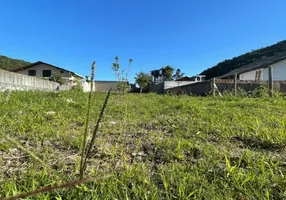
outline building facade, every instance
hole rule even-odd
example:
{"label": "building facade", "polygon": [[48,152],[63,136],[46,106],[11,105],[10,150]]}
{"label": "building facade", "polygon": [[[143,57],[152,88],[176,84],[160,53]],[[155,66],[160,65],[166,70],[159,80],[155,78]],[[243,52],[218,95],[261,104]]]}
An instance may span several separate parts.
{"label": "building facade", "polygon": [[64,83],[74,85],[76,84],[76,78],[81,79],[79,80],[83,79],[83,77],[73,72],[56,66],[46,63],[40,61],[38,62],[37,62],[12,70],[11,71],[21,74],[29,76],[32,76],[49,80],[52,76],[58,73],[59,73]]}
{"label": "building facade", "polygon": [[[239,74],[239,80],[257,80],[257,79],[261,81],[268,81],[269,74],[268,67],[264,67],[266,68],[262,68],[246,72]],[[286,59],[284,60],[282,60],[276,63],[271,64],[271,65],[273,69],[273,80],[276,81],[285,81],[286,79]]]}

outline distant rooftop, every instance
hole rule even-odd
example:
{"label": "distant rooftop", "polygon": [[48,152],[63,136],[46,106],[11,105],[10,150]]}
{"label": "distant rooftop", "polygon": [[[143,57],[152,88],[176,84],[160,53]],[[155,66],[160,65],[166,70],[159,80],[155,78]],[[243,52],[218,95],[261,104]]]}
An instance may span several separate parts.
{"label": "distant rooftop", "polygon": [[84,77],[76,73],[69,70],[58,67],[47,63],[40,61],[38,61],[24,66],[22,66],[8,71],[16,72],[27,69],[40,64],[44,64],[58,69],[61,70],[66,71],[75,76],[77,76],[81,78],[82,78]]}

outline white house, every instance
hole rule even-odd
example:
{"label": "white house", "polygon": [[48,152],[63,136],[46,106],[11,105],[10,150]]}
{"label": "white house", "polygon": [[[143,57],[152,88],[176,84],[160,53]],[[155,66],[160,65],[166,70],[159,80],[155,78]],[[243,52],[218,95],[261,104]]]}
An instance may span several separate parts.
{"label": "white house", "polygon": [[236,74],[238,75],[238,79],[248,81],[248,80],[253,81],[268,81],[269,73],[268,69],[270,65],[271,67],[272,65],[273,73],[273,80],[276,81],[285,81],[286,79],[286,56],[276,56],[269,58],[256,62],[250,64],[237,69],[232,71],[217,78],[227,78],[235,75]]}
{"label": "white house", "polygon": [[54,74],[59,73],[60,73],[64,82],[73,85],[75,84],[75,78],[83,79],[83,77],[73,72],[56,66],[46,63],[40,61],[24,66],[12,70],[10,71],[25,75],[38,77],[41,78],[47,79],[51,78]]}
{"label": "white house", "polygon": [[[267,67],[263,67],[258,69],[246,72],[239,74],[239,80],[254,80],[258,79],[262,81],[268,81],[269,74],[268,67],[267,65]],[[273,80],[276,81],[282,81],[286,80],[286,57],[285,59],[275,63],[274,63],[269,66],[272,66],[273,70]],[[260,79],[259,77],[260,75]]]}

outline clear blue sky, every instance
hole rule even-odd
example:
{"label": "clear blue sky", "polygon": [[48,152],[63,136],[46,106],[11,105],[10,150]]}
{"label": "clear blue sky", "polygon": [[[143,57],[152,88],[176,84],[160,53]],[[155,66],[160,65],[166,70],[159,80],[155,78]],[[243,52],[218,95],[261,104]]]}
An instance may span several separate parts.
{"label": "clear blue sky", "polygon": [[94,59],[97,63],[96,80],[117,80],[110,68],[115,56],[119,56],[121,65],[126,68],[129,57],[134,60],[129,73],[129,77],[132,82],[136,72],[143,71],[147,72],[169,64],[175,68],[179,68],[189,76],[197,74],[219,62],[258,48],[270,45],[286,38],[286,0],[168,0],[22,0],[1,0],[0,13],[0,54],[14,58],[22,59],[31,62],[42,61],[72,70],[82,75],[89,75],[90,65]]}

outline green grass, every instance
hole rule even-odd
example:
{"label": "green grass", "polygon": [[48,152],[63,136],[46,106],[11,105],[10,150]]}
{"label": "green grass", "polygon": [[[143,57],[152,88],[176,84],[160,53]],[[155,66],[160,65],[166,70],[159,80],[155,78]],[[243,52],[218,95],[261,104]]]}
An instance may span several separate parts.
{"label": "green grass", "polygon": [[[75,187],[37,195],[28,199],[286,199],[286,156],[285,152],[286,136],[286,102],[283,97],[267,98],[251,98],[227,97],[219,98],[207,97],[167,96],[151,94],[131,94],[123,95],[112,94],[102,120],[85,174],[89,177],[100,177],[111,175],[107,178]],[[22,92],[0,93],[0,198],[34,190],[41,187],[78,179],[80,166],[80,154],[86,114],[88,94],[72,91],[59,93],[39,92]],[[96,93],[92,104],[89,140],[105,97],[106,93]],[[7,140],[5,135],[14,141]],[[23,150],[29,150],[32,154]]]}

